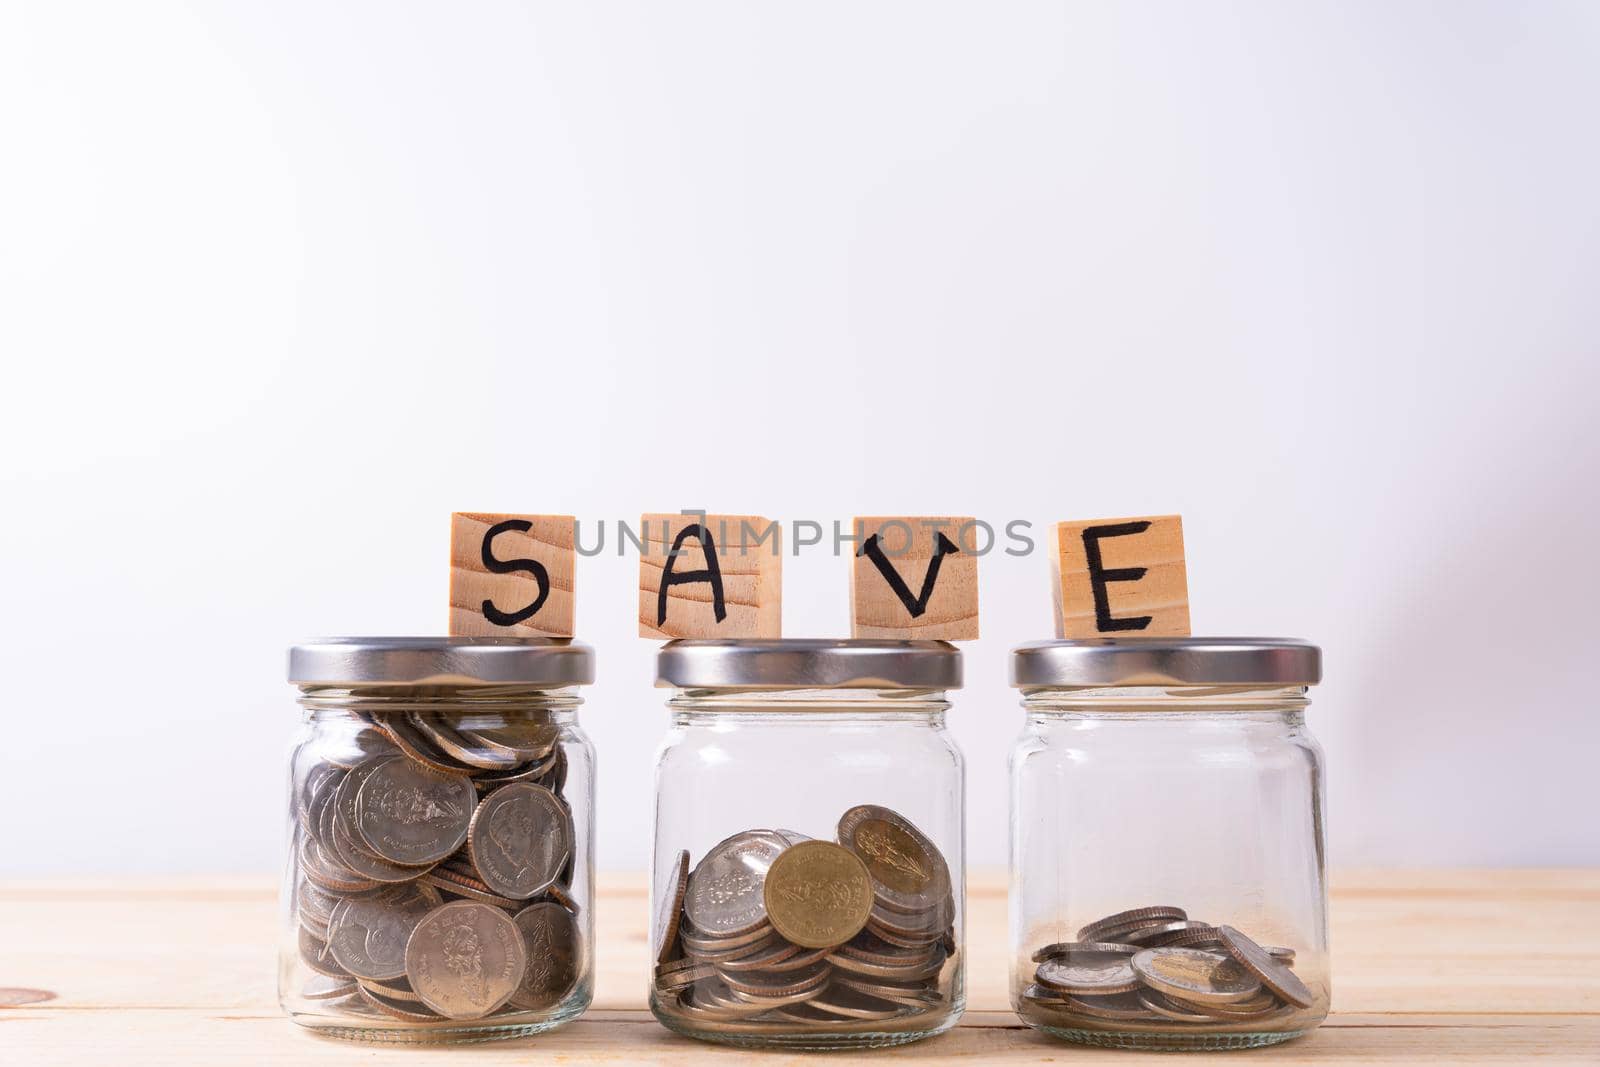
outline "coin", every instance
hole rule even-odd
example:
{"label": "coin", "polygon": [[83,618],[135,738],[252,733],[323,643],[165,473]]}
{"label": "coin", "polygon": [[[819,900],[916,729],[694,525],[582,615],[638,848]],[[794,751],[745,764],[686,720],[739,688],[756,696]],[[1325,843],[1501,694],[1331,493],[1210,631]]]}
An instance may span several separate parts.
{"label": "coin", "polygon": [[685,901],[685,912],[696,929],[711,934],[736,934],[764,925],[768,922],[764,896],[764,887],[768,869],[785,847],[780,840],[742,832],[726,839],[711,849],[690,874]]}
{"label": "coin", "polygon": [[1161,992],[1193,1004],[1214,1005],[1246,1000],[1260,992],[1261,982],[1237,962],[1226,955],[1185,948],[1154,948],[1142,950],[1131,958],[1131,967],[1139,980]]}
{"label": "coin", "polygon": [[1161,1017],[1175,1021],[1190,1023],[1208,1023],[1216,1021],[1215,1017],[1200,1007],[1184,1004],[1152,989],[1144,988],[1136,993],[1145,1008]]}
{"label": "coin", "polygon": [[541,892],[556,880],[572,848],[573,826],[570,810],[548,789],[528,783],[513,783],[498,789],[480,801],[472,817],[467,840],[471,858],[486,886],[496,894],[515,899],[526,899]]}
{"label": "coin", "polygon": [[307,980],[299,994],[305,999],[315,1001],[336,999],[357,992],[357,982],[347,977],[339,978],[319,975]]}
{"label": "coin", "polygon": [[560,1005],[578,982],[579,972],[580,933],[575,918],[568,910],[553,902],[532,904],[518,913],[513,920],[523,935],[527,963],[522,980],[508,1002],[514,1007],[526,1010],[544,1011]]}
{"label": "coin", "polygon": [[407,941],[427,910],[427,902],[414,894],[402,899],[386,900],[377,898],[349,900],[343,903],[330,923],[328,942],[329,952],[341,968],[361,978],[372,979],[398,978],[406,973],[405,956]]}
{"label": "coin", "polygon": [[1120,943],[1102,942],[1057,942],[1045,946],[1035,951],[1031,958],[1033,963],[1041,963],[1048,959],[1055,957],[1065,958],[1074,956],[1113,955],[1131,956],[1138,951],[1137,947]]}
{"label": "coin", "polygon": [[855,853],[829,841],[806,841],[790,846],[771,863],[764,885],[764,904],[773,927],[790,943],[808,948],[826,948],[843,944],[861,931],[870,915],[875,896],[872,881],[864,863]]}
{"label": "coin", "polygon": [[661,907],[655,927],[658,963],[667,963],[679,949],[678,934],[684,899],[688,884],[690,853],[681,849],[670,868],[668,892],[660,895]]}
{"label": "coin", "polygon": [[1185,919],[1143,927],[1138,930],[1120,937],[1121,942],[1131,945],[1145,947],[1156,947],[1172,944],[1179,939],[1210,940],[1217,937],[1215,928],[1205,923]]}
{"label": "coin", "polygon": [[446,857],[464,842],[478,798],[469,777],[440,774],[403,757],[392,757],[373,769],[360,789],[357,802],[357,828],[369,848],[380,857],[402,864],[426,864]]}
{"label": "coin", "polygon": [[1113,940],[1106,935],[1111,932],[1130,932],[1143,926],[1184,920],[1189,917],[1183,908],[1173,906],[1158,905],[1132,909],[1110,915],[1084,926],[1078,933],[1078,941],[1102,941]]}
{"label": "coin", "polygon": [[1314,994],[1286,964],[1275,958],[1264,948],[1232,926],[1224,925],[1218,927],[1218,934],[1229,954],[1281,999],[1300,1008],[1309,1007],[1314,1001]]}
{"label": "coin", "polygon": [[891,907],[915,912],[941,907],[951,884],[948,868],[934,843],[907,819],[892,810],[874,805],[860,805],[849,810],[840,818],[837,840],[863,860],[874,883],[876,894]]}
{"label": "coin", "polygon": [[1065,998],[1065,1005],[1069,1010],[1096,1018],[1115,1021],[1145,1021],[1160,1018],[1157,1014],[1144,1004],[1136,992],[1130,992],[1109,996],[1084,997],[1080,996],[1069,996]]}
{"label": "coin", "polygon": [[450,1019],[477,1019],[492,1013],[518,992],[528,960],[522,930],[504,911],[478,902],[456,901],[431,910],[413,931],[405,951],[405,971],[412,988],[433,1011]]}
{"label": "coin", "polygon": [[1041,963],[1034,974],[1037,983],[1061,992],[1099,994],[1130,992],[1138,988],[1139,978],[1132,965],[1132,958],[1107,954],[1069,960],[1054,956]]}

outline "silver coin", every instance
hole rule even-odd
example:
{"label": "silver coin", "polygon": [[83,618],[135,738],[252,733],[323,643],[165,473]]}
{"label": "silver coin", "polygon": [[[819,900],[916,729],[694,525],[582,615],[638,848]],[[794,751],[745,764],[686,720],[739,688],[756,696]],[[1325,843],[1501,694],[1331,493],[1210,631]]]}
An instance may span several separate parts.
{"label": "silver coin", "polygon": [[1138,988],[1139,978],[1132,965],[1132,958],[1107,954],[1070,959],[1052,956],[1040,964],[1035,973],[1036,983],[1062,992],[1106,995],[1133,991]]}
{"label": "silver coin", "polygon": [[1143,983],[1161,992],[1191,1004],[1212,1005],[1248,1000],[1261,990],[1261,982],[1229,955],[1185,948],[1154,948],[1142,950],[1131,958],[1131,967]]}
{"label": "silver coin", "polygon": [[1189,916],[1182,907],[1157,905],[1137,908],[1113,914],[1086,925],[1078,933],[1079,941],[1108,941],[1118,939],[1112,934],[1126,934],[1150,925],[1186,920]]}
{"label": "silver coin", "polygon": [[568,807],[546,788],[528,783],[515,783],[499,788],[482,799],[472,817],[467,838],[469,852],[480,879],[494,893],[513,899],[526,899],[539,894],[556,881],[573,847],[573,821]]}
{"label": "silver coin", "polygon": [[567,909],[553,902],[535,903],[520,911],[513,920],[523,934],[527,963],[522,980],[509,1000],[510,1005],[523,1010],[544,1011],[559,1006],[577,984],[580,976],[581,938],[576,919]]}
{"label": "silver coin", "polygon": [[671,867],[666,893],[661,894],[660,908],[655,927],[657,962],[663,964],[669,961],[677,950],[679,929],[689,874],[689,854],[687,850],[680,850]]}
{"label": "silver coin", "polygon": [[394,899],[368,898],[347,900],[336,912],[329,926],[328,946],[333,959],[348,972],[362,978],[379,980],[398,978],[405,974],[405,955],[407,942],[412,932],[427,912],[427,902],[414,892]]}
{"label": "silver coin", "polygon": [[507,1003],[520,987],[527,964],[527,953],[522,930],[502,909],[471,901],[455,901],[429,911],[413,932],[405,950],[405,973],[412,988],[430,1009],[450,1019],[474,1019],[484,1017]]}
{"label": "silver coin", "polygon": [[439,773],[404,757],[391,757],[372,770],[361,787],[357,799],[357,827],[368,848],[382,858],[401,864],[422,865],[444,859],[465,841],[478,797],[469,777]]}
{"label": "silver coin", "polygon": [[1229,954],[1281,999],[1298,1007],[1305,1008],[1311,1006],[1315,998],[1312,992],[1287,964],[1277,959],[1267,950],[1232,926],[1218,926],[1218,934]]}
{"label": "silver coin", "polygon": [[767,871],[786,846],[780,838],[741,832],[717,844],[703,857],[690,876],[685,898],[685,913],[697,930],[712,936],[736,935],[767,924],[767,915],[763,897]]}

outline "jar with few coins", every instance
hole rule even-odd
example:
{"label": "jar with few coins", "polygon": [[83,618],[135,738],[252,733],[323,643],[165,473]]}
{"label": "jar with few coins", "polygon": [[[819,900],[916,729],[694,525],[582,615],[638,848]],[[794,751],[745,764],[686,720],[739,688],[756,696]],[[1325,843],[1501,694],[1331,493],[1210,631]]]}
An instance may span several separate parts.
{"label": "jar with few coins", "polygon": [[591,1002],[593,981],[593,748],[577,724],[578,688],[594,681],[593,651],[568,640],[489,638],[358,638],[316,641],[290,649],[288,679],[298,687],[303,719],[290,756],[289,842],[278,971],[280,1003],[295,1022],[335,1036],[384,1042],[475,1041],[537,1033],[579,1016]]}
{"label": "jar with few coins", "polygon": [[1305,725],[1306,690],[1321,679],[1320,650],[1306,643],[1277,639],[1127,638],[1053,641],[1020,646],[1012,654],[1012,684],[1022,690],[1026,723],[1012,756],[1011,983],[1013,1008],[1032,1026],[1069,1041],[1100,1046],[1147,1049],[1234,1049],[1272,1044],[1300,1036],[1320,1024],[1329,1010],[1330,990],[1324,850],[1324,775],[1322,750]]}
{"label": "jar with few coins", "polygon": [[964,1007],[963,759],[945,727],[947,692],[961,685],[961,653],[944,642],[785,640],[672,641],[659,652],[657,685],[672,687],[671,726],[657,761],[649,1004],[658,1021],[682,1035],[733,1045],[825,1050],[900,1045],[954,1026]]}

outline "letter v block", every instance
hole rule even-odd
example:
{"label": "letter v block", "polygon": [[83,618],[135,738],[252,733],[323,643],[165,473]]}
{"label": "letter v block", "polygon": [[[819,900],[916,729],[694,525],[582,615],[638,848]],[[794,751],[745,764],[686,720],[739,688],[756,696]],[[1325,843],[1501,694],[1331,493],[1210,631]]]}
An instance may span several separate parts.
{"label": "letter v block", "polygon": [[965,517],[878,516],[853,519],[856,551],[851,570],[852,637],[858,638],[942,640],[971,640],[979,638],[977,566],[976,549],[982,547],[975,519]]}
{"label": "letter v block", "polygon": [[1052,561],[1057,637],[1069,638],[1186,636],[1190,634],[1186,570],[1181,516],[1171,515],[1136,518],[1062,522],[1055,525],[1057,550]]}
{"label": "letter v block", "polygon": [[779,524],[758,516],[688,514],[647,514],[642,516],[638,539],[641,545],[638,614],[641,638],[780,638],[782,548]]}
{"label": "letter v block", "polygon": [[575,523],[573,516],[452,513],[448,633],[453,636],[488,637],[571,637],[574,633],[575,606],[574,601]]}

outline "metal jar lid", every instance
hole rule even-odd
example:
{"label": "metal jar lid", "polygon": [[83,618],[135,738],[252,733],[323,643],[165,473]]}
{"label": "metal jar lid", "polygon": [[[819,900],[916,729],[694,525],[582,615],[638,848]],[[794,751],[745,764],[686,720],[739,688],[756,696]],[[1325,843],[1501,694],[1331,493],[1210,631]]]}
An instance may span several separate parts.
{"label": "metal jar lid", "polygon": [[357,637],[320,639],[290,647],[288,659],[288,681],[301,686],[444,685],[523,685],[557,687],[593,684],[595,658],[591,647],[568,639],[468,637]]}
{"label": "metal jar lid", "polygon": [[849,689],[940,690],[960,688],[963,680],[962,653],[947,642],[935,641],[851,640],[834,639],[776,639],[768,640],[675,640],[660,648],[657,664],[657,686],[687,689],[738,690]]}
{"label": "metal jar lid", "polygon": [[1219,685],[1310,686],[1321,680],[1321,648],[1300,640],[1272,638],[1189,638],[1131,638],[1042,641],[1015,647],[1011,662],[1011,686],[1024,689],[1055,688]]}

